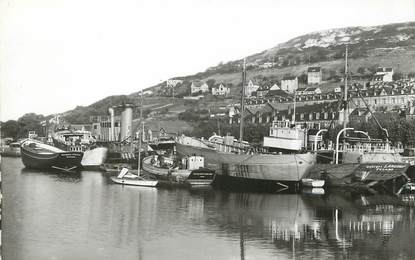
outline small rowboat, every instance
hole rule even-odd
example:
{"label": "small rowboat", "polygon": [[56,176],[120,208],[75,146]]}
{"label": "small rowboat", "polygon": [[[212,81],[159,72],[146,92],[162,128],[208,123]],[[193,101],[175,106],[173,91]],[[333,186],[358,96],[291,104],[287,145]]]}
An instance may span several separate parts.
{"label": "small rowboat", "polygon": [[312,179],[302,179],[301,181],[303,186],[308,187],[312,187],[316,188],[323,187],[325,183],[325,181],[324,180]]}

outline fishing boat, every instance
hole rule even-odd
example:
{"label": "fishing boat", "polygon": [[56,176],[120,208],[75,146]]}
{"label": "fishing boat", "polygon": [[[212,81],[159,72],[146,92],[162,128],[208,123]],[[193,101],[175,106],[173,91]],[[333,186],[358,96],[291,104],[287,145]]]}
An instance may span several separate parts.
{"label": "fishing boat", "polygon": [[[217,182],[241,182],[245,183],[252,182],[257,182],[260,186],[267,183],[272,185],[276,184],[284,188],[297,184],[311,168],[316,162],[316,155],[308,152],[294,151],[288,154],[284,154],[276,152],[273,153],[269,152],[263,147],[259,148],[253,147],[243,140],[243,124],[244,120],[240,120],[240,137],[237,142],[232,136],[226,136],[220,139],[216,136],[212,137],[207,140],[184,136],[179,137],[176,142],[176,148],[178,155],[184,157],[194,155],[202,156],[205,160],[206,167],[215,170]],[[241,113],[241,118],[244,118],[244,87],[242,88]],[[244,61],[243,87],[246,81],[245,62]]]}
{"label": "fishing boat", "polygon": [[91,170],[98,169],[100,165],[104,163],[107,156],[108,149],[105,147],[96,147],[95,140],[92,136],[90,131],[83,130],[76,130],[62,129],[54,132],[52,137],[54,146],[66,151],[82,151],[84,154],[82,159],[81,164],[83,168]]}
{"label": "fishing boat", "polygon": [[192,170],[198,169],[204,167],[204,158],[200,156],[191,156],[182,158],[181,163],[181,168],[174,163],[175,159],[170,157],[159,155],[153,155],[147,157],[143,159],[142,166],[143,164],[143,170],[155,176],[155,177],[163,179],[172,177],[179,181],[187,179],[190,174]]}
{"label": "fishing boat", "polygon": [[[335,149],[322,151],[326,154],[328,151],[333,156],[324,156],[329,159],[320,164],[316,164],[310,173],[311,178],[319,178],[324,177],[330,186],[357,187],[366,189],[371,188],[393,189],[403,183],[407,183],[409,179],[407,175],[409,164],[400,154],[400,147],[393,147],[390,142],[388,131],[379,122],[357,87],[356,90],[363,103],[372,115],[378,127],[383,134],[382,139],[377,139],[371,138],[367,132],[361,131],[347,126],[348,118],[348,87],[347,56],[348,50],[346,45],[345,76],[344,80],[345,84],[343,98],[343,102],[338,104],[344,106],[341,113],[344,113],[343,128],[337,134]],[[346,136],[346,132],[352,134]],[[315,152],[321,155],[320,151]],[[342,132],[344,137],[341,138]]]}
{"label": "fishing boat", "polygon": [[[138,153],[138,160],[137,173],[136,175],[128,172],[130,171],[126,168],[123,168],[120,172],[117,177],[111,177],[111,179],[114,183],[127,185],[142,186],[151,187],[155,187],[158,185],[158,181],[147,178],[141,176],[141,153]],[[143,94],[141,89],[141,96],[140,115],[140,119],[142,127],[142,130],[140,131],[139,140],[139,152],[141,149],[141,142],[144,132],[144,124],[142,116],[142,110],[143,104],[142,102],[143,98]]]}
{"label": "fishing boat", "polygon": [[191,156],[182,158],[181,163],[181,168],[177,167],[173,167],[174,165],[173,159],[168,157],[163,157],[159,155],[153,155],[143,159],[143,170],[159,179],[163,179],[174,180],[178,182],[184,182],[189,184],[193,186],[200,185],[208,185],[212,184],[215,175],[215,171],[204,167],[204,158],[200,156]]}
{"label": "fishing boat", "polygon": [[21,156],[20,147],[20,142],[14,142],[0,148],[0,155],[4,157],[19,157]]}
{"label": "fishing boat", "polygon": [[31,139],[26,139],[21,145],[21,156],[23,164],[28,168],[39,169],[56,169],[66,171],[78,170],[81,166],[81,161],[83,156],[83,152],[77,151],[65,151],[60,149]]}

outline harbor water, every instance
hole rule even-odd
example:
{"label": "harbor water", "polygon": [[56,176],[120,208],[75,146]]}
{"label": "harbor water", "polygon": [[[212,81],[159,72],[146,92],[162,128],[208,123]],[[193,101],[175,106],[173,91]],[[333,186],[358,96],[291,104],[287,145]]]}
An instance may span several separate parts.
{"label": "harbor water", "polygon": [[353,194],[348,192],[314,193],[310,191],[297,194],[247,193],[206,188],[202,189],[187,189],[131,187],[113,184],[106,173],[90,171],[68,174],[30,170],[25,169],[19,158],[1,158],[3,200],[2,219],[2,256],[4,260],[43,259],[93,259],[306,259],[415,259],[415,223],[414,196],[369,195]]}

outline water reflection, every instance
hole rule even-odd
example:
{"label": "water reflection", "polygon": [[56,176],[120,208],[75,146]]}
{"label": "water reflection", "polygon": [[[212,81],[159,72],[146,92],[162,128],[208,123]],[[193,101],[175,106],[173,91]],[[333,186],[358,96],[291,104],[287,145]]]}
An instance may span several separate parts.
{"label": "water reflection", "polygon": [[398,197],[384,195],[368,196],[344,192],[325,194],[269,194],[228,192],[211,189],[160,189],[115,185],[108,181],[108,176],[99,172],[82,172],[77,176],[24,170],[18,160],[3,160],[2,165],[4,188],[4,228],[3,251],[4,259],[198,259],[288,259],[361,258],[415,258],[412,242],[415,237],[414,222],[413,195]]}
{"label": "water reflection", "polygon": [[80,178],[82,177],[82,173],[80,171],[74,172],[65,172],[57,170],[53,170],[47,171],[24,168],[20,170],[21,174],[30,175],[35,175],[41,176],[43,175],[48,176],[52,178],[56,181],[71,182],[80,182]]}

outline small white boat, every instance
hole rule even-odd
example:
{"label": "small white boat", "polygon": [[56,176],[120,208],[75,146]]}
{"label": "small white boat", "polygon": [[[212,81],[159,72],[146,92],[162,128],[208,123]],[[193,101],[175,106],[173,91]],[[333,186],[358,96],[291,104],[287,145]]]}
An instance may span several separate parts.
{"label": "small white boat", "polygon": [[324,180],[312,179],[302,179],[301,182],[302,180],[302,185],[306,187],[312,187],[316,188],[323,187],[325,183],[325,181]]}
{"label": "small white boat", "polygon": [[153,180],[147,179],[143,177],[129,173],[127,168],[123,168],[120,173],[117,177],[111,177],[112,181],[118,184],[128,185],[139,186],[151,187],[155,187],[159,184],[157,180]]}

